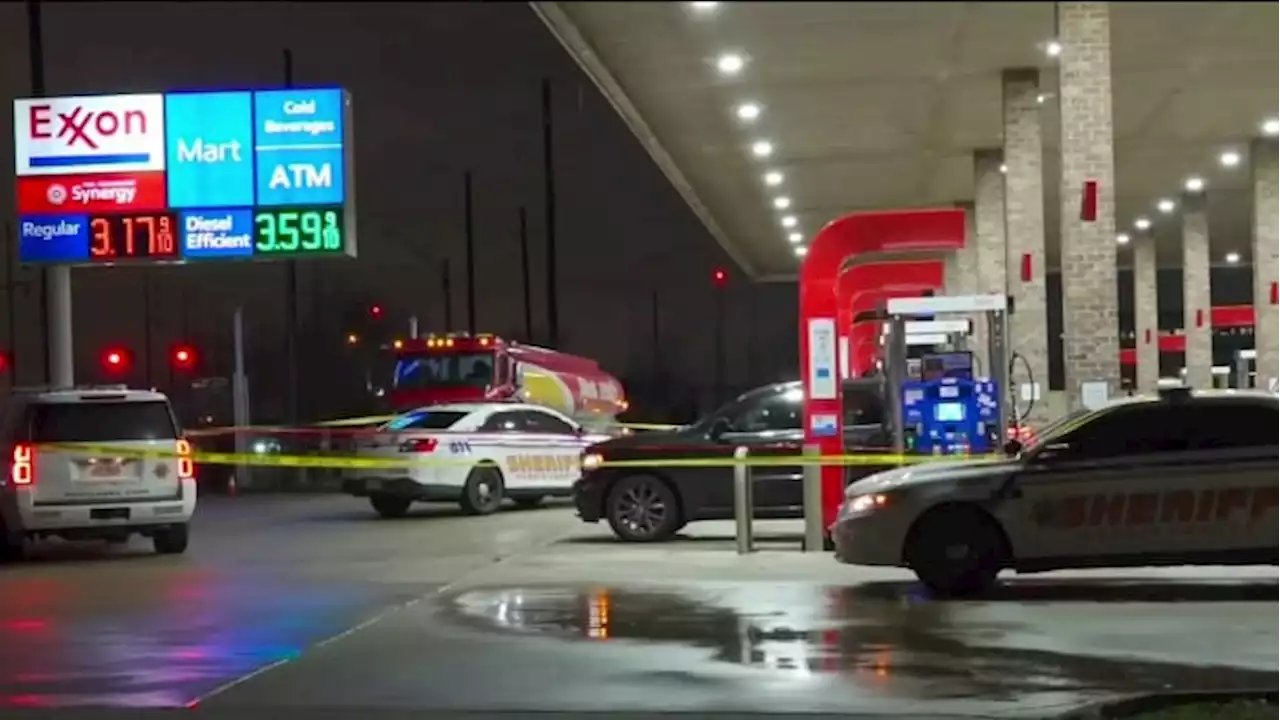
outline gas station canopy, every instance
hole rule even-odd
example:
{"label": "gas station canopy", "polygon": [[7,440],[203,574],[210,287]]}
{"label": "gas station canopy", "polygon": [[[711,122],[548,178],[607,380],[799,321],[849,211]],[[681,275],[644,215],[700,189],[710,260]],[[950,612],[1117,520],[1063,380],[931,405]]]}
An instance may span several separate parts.
{"label": "gas station canopy", "polygon": [[[1043,103],[1046,245],[1049,266],[1057,266],[1060,204],[1053,3],[945,2],[761,2],[757,3],[535,2],[534,9],[613,105],[716,240],[750,275],[765,280],[795,278],[797,250],[826,222],[849,211],[950,205],[973,199],[974,151],[1002,146],[1002,70],[1039,67]],[[1187,177],[1200,177],[1206,183],[1215,260],[1235,251],[1248,263],[1251,201],[1247,157],[1229,168],[1219,161],[1224,152],[1247,154],[1249,138],[1258,136],[1278,106],[1277,3],[1153,3],[1112,4],[1112,66],[1117,187],[1117,228],[1128,228],[1139,215],[1155,219],[1162,264],[1177,266],[1180,235],[1176,222],[1159,223],[1158,199],[1177,198]]]}

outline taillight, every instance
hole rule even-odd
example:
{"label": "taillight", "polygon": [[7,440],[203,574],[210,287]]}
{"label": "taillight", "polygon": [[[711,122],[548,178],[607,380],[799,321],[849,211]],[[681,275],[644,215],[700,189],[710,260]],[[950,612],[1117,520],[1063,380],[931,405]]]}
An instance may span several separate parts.
{"label": "taillight", "polygon": [[176,443],[177,456],[178,462],[178,477],[183,480],[194,478],[195,474],[194,469],[194,463],[192,447],[189,441],[185,439],[179,439]]}
{"label": "taillight", "polygon": [[22,486],[31,485],[34,481],[34,451],[31,445],[24,443],[19,443],[14,446],[12,453],[10,475],[13,484]]}
{"label": "taillight", "polygon": [[403,442],[400,446],[399,450],[403,453],[429,453],[434,451],[438,443],[437,438],[423,438],[419,439],[413,439]]}

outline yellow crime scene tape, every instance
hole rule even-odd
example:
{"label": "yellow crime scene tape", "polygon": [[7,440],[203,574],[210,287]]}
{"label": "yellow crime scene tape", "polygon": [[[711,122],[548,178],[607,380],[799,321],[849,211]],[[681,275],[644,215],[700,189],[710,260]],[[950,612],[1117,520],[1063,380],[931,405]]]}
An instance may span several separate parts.
{"label": "yellow crime scene tape", "polygon": [[[207,437],[239,433],[268,435],[273,434],[297,434],[320,433],[326,430],[356,432],[368,430],[390,421],[396,416],[371,416],[363,418],[355,418],[323,422],[307,426],[233,426],[187,429],[186,434],[192,437]],[[617,426],[628,430],[651,431],[673,430],[683,426],[670,424],[627,423]]]}
{"label": "yellow crime scene tape", "polygon": [[[740,464],[750,467],[813,465],[832,466],[895,466],[943,461],[990,462],[1004,458],[998,455],[972,456],[944,456],[880,453],[829,456],[802,455],[798,454],[757,456],[738,460],[731,457],[699,458],[664,458],[629,460],[604,460],[593,467],[614,468],[638,467],[645,468],[718,467],[732,467]],[[303,455],[256,453],[214,452],[195,450],[192,457],[197,464],[328,469],[402,469],[422,467],[463,466],[469,467],[487,459],[482,457],[419,457],[399,459],[349,456]],[[177,458],[177,450],[158,450],[124,449],[116,446],[85,443],[52,443],[37,445],[36,450],[42,449],[93,454],[132,459]]]}

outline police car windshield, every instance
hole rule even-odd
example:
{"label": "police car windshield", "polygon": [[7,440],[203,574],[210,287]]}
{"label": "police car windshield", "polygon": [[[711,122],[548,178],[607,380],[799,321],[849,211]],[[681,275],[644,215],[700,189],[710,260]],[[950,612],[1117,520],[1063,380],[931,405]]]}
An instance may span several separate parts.
{"label": "police car windshield", "polygon": [[1036,448],[1058,441],[1060,434],[1067,429],[1073,427],[1077,421],[1091,414],[1092,410],[1081,408],[1066,414],[1043,428],[1036,431],[1036,440],[1029,449]]}
{"label": "police car windshield", "polygon": [[456,411],[435,411],[423,410],[407,413],[397,417],[387,423],[384,428],[390,431],[395,431],[415,429],[434,430],[443,430],[451,427],[468,414]]}
{"label": "police car windshield", "polygon": [[87,401],[74,403],[41,403],[33,406],[30,426],[31,442],[101,442],[169,440],[177,438],[177,429],[167,404],[159,401],[137,402]]}
{"label": "police car windshield", "polygon": [[392,387],[403,390],[423,390],[437,388],[484,388],[493,382],[493,352],[462,352],[458,353],[428,353],[402,357],[396,364]]}

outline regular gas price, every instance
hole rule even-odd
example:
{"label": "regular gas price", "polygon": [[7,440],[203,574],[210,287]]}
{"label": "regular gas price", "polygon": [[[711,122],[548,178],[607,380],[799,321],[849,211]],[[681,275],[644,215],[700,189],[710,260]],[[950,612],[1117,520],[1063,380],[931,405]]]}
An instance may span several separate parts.
{"label": "regular gas price", "polygon": [[304,209],[277,208],[257,210],[254,215],[255,244],[254,256],[283,256],[325,254],[341,254],[345,251],[344,221],[342,207]]}

